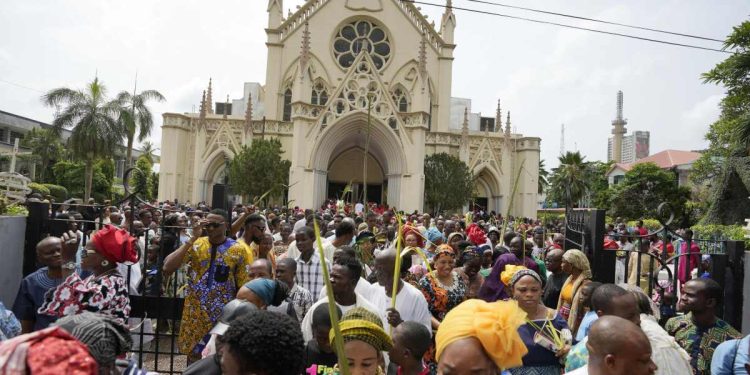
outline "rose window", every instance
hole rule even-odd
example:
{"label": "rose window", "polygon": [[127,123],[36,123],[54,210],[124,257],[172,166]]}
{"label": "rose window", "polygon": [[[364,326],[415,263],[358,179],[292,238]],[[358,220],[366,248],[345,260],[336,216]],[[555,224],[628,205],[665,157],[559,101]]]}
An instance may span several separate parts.
{"label": "rose window", "polygon": [[391,47],[386,33],[382,27],[372,22],[364,20],[359,20],[346,25],[341,28],[334,38],[333,47],[334,54],[339,65],[344,68],[349,68],[358,54],[363,50],[367,51],[371,57],[375,66],[379,71],[387,62],[391,55]]}

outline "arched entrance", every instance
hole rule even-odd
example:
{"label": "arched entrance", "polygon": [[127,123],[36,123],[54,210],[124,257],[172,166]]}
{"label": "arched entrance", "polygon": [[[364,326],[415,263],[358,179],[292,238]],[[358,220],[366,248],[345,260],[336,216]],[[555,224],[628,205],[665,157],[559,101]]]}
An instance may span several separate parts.
{"label": "arched entrance", "polygon": [[499,179],[495,173],[485,166],[480,166],[474,169],[475,183],[475,192],[476,194],[474,204],[480,208],[488,212],[491,211],[499,212],[501,207],[501,201]]}
{"label": "arched entrance", "polygon": [[[358,147],[353,147],[333,157],[332,161],[328,169],[328,184],[326,197],[330,199],[332,198],[341,199],[347,186],[351,183],[352,193],[346,196],[346,201],[356,200],[358,202],[364,193],[364,189],[363,182],[365,178],[364,169],[365,150]],[[371,153],[367,153],[367,202],[385,203],[387,199],[385,195],[387,184],[387,179],[380,161]]]}
{"label": "arched entrance", "polygon": [[[355,112],[340,119],[335,123],[326,127],[313,148],[310,161],[314,175],[313,196],[317,207],[328,198],[336,197],[337,191],[342,190],[341,184],[345,185],[350,181],[359,185],[359,190],[364,177],[364,149],[368,147],[368,200],[396,206],[400,205],[400,187],[402,175],[405,169],[405,158],[402,144],[396,133],[389,126],[372,117],[368,131],[367,113]],[[369,147],[366,145],[369,133]]]}

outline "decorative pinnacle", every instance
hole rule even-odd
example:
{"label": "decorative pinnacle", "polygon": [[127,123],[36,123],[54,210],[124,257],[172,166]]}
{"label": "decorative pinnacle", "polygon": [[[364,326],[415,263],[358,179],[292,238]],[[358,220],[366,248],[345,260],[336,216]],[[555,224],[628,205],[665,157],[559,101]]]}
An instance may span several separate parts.
{"label": "decorative pinnacle", "polygon": [[229,95],[227,95],[225,104],[223,114],[223,119],[227,119],[229,108]]}
{"label": "decorative pinnacle", "polygon": [[251,123],[252,121],[253,112],[252,101],[252,95],[250,92],[248,95],[247,107],[245,115],[245,125],[247,129],[252,129]]}
{"label": "decorative pinnacle", "polygon": [[423,31],[419,47],[418,58],[419,64],[418,62],[420,76],[421,76],[422,83],[421,90],[424,94],[427,69],[426,67],[427,63],[426,42],[426,35]]}
{"label": "decorative pinnacle", "polygon": [[207,100],[207,107],[206,109],[208,114],[214,114],[213,106],[212,93],[212,78],[210,78],[208,88],[206,100]]}
{"label": "decorative pinnacle", "polygon": [[497,103],[496,116],[495,132],[500,132],[502,129],[502,115],[501,108],[500,99],[498,99]]}
{"label": "decorative pinnacle", "polygon": [[310,58],[310,37],[309,26],[308,22],[305,22],[304,28],[302,32],[301,55],[301,59],[304,59],[305,64]]}
{"label": "decorative pinnacle", "polygon": [[199,123],[202,124],[205,122],[207,109],[206,98],[206,90],[203,90],[199,113]]}
{"label": "decorative pinnacle", "polygon": [[465,107],[464,112],[464,116],[462,128],[464,130],[468,130],[468,107]]}
{"label": "decorative pinnacle", "polygon": [[505,127],[505,134],[508,136],[510,136],[511,132],[511,126],[510,111],[507,112],[507,117]]}

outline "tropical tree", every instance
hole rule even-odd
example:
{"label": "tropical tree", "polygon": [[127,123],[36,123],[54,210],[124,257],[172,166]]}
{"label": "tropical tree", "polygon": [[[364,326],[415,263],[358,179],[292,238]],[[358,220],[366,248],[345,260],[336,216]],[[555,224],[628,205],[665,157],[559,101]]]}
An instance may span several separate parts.
{"label": "tropical tree", "polygon": [[49,106],[63,106],[62,110],[56,115],[52,123],[59,135],[61,129],[71,129],[71,135],[68,140],[68,146],[75,158],[85,162],[85,171],[84,200],[88,200],[91,194],[93,175],[93,166],[96,159],[109,155],[125,134],[122,124],[118,119],[121,111],[121,101],[111,101],[107,99],[105,86],[96,78],[83,89],[76,90],[64,87],[54,89],[42,96],[42,101]]}
{"label": "tropical tree", "polygon": [[678,186],[677,176],[674,172],[663,170],[653,163],[641,163],[633,166],[631,170],[626,173],[623,180],[612,188],[610,216],[615,217],[621,217],[632,220],[659,216],[657,209],[662,202],[668,203],[680,226],[685,227],[692,225],[690,216],[686,209],[686,204],[690,196],[690,189]]}
{"label": "tropical tree", "polygon": [[281,143],[278,139],[263,140],[255,139],[250,146],[244,146],[234,157],[229,165],[228,176],[233,191],[254,200],[267,196],[278,197],[283,193],[284,187],[288,185],[289,171],[291,165],[290,161],[282,159],[283,153]]}
{"label": "tropical tree", "polygon": [[550,196],[551,200],[563,203],[566,206],[575,207],[579,206],[590,186],[590,182],[587,178],[588,166],[580,152],[568,152],[558,157],[559,162],[559,166],[553,169],[552,175],[550,178]]}
{"label": "tropical tree", "polygon": [[159,92],[155,90],[146,90],[134,95],[127,91],[123,91],[118,94],[117,101],[121,104],[119,121],[126,130],[127,148],[126,154],[128,166],[132,166],[132,151],[136,133],[138,133],[138,141],[141,142],[145,141],[152,131],[153,125],[153,115],[147,104],[148,101],[153,100],[160,102],[165,101],[165,97]]}
{"label": "tropical tree", "polygon": [[538,194],[542,194],[549,185],[549,175],[550,177],[549,171],[546,170],[545,163],[544,159],[540,159],[539,163],[538,182]]}
{"label": "tropical tree", "polygon": [[59,134],[53,129],[38,129],[34,128],[29,132],[25,134],[21,142],[21,145],[31,150],[32,154],[37,158],[41,165],[39,176],[39,182],[46,182],[46,173],[51,161],[57,160],[62,153],[62,146]]}
{"label": "tropical tree", "polygon": [[149,141],[144,141],[141,145],[141,157],[143,157],[147,159],[153,166],[154,163],[154,153],[156,149],[153,144]]}
{"label": "tropical tree", "polygon": [[139,192],[140,195],[148,201],[150,201],[152,197],[152,192],[150,188],[149,180],[152,173],[152,164],[144,154],[136,160],[136,167],[143,173],[136,172],[131,174],[130,183],[131,191],[135,192]]}
{"label": "tropical tree", "polygon": [[474,190],[474,178],[470,170],[466,164],[458,158],[445,153],[439,153],[425,156],[424,167],[425,182],[424,185],[424,198],[426,206],[431,208],[433,213],[439,213],[446,210],[460,209],[471,200]]}
{"label": "tropical tree", "polygon": [[738,224],[743,222],[750,207],[750,202],[747,198],[750,187],[747,182],[750,178],[747,173],[747,169],[750,164],[750,21],[746,21],[734,27],[732,33],[726,38],[723,49],[734,52],[709,71],[702,75],[704,82],[718,84],[726,88],[726,95],[720,103],[721,111],[719,119],[710,126],[705,138],[709,143],[709,147],[696,162],[691,172],[691,180],[697,184],[714,185],[709,187],[708,208],[704,223]]}

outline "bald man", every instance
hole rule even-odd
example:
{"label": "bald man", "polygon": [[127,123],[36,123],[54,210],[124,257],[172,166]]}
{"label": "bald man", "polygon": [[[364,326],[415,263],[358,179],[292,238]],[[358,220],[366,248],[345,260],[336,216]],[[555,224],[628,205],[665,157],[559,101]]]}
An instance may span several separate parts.
{"label": "bald man", "polygon": [[651,358],[651,346],[648,339],[638,326],[629,320],[610,315],[601,317],[593,324],[588,337],[587,347],[589,352],[589,360],[588,365],[566,374],[582,375],[654,375],[657,368]]}
{"label": "bald man", "polygon": [[37,260],[43,267],[25,277],[22,281],[13,306],[13,312],[20,321],[22,326],[22,332],[27,333],[46,328],[57,318],[45,315],[37,314],[37,311],[44,301],[44,296],[48,290],[56,288],[64,280],[62,271],[63,259],[62,255],[63,245],[61,238],[51,236],[41,240],[36,247]]}

